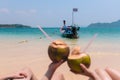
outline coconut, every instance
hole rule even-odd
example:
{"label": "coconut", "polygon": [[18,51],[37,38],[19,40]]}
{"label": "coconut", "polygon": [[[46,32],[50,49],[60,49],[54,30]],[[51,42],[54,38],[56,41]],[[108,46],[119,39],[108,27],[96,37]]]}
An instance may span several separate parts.
{"label": "coconut", "polygon": [[61,40],[56,40],[54,41],[49,45],[48,50],[48,54],[50,58],[53,62],[58,62],[63,59],[66,60],[69,54],[70,50],[67,44]]}
{"label": "coconut", "polygon": [[91,60],[89,55],[85,53],[79,53],[81,52],[77,50],[80,50],[80,47],[75,47],[72,52],[71,55],[69,55],[67,62],[69,67],[72,72],[78,73],[82,73],[83,72],[80,66],[81,63],[85,65],[88,69],[91,63]]}
{"label": "coconut", "polygon": [[80,47],[79,46],[75,46],[72,51],[71,54],[72,55],[79,55],[80,53]]}

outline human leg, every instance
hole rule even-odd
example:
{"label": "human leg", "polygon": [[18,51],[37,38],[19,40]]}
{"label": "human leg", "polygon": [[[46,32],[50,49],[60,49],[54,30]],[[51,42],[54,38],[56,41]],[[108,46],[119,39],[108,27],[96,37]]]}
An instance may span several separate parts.
{"label": "human leg", "polygon": [[109,76],[105,70],[101,69],[96,69],[95,71],[97,75],[98,75],[101,80],[112,80],[110,76]]}
{"label": "human leg", "polygon": [[106,70],[105,68],[106,72],[110,75],[113,80],[120,80],[120,72],[118,72],[118,71],[111,68],[106,68]]}
{"label": "human leg", "polygon": [[52,80],[65,80],[64,75],[61,73],[59,73],[55,72],[52,78]]}

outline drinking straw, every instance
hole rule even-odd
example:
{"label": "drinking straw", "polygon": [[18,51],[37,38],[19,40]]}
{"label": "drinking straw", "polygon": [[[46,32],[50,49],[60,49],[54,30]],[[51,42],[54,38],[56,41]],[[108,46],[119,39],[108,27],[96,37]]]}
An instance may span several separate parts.
{"label": "drinking straw", "polygon": [[82,52],[86,52],[86,51],[96,38],[98,34],[97,33],[95,34],[94,35],[90,40],[87,45],[83,50]]}
{"label": "drinking straw", "polygon": [[41,30],[39,31],[43,31],[42,32],[46,37],[48,40],[53,41],[53,39],[43,30],[41,26],[39,26],[37,27]]}

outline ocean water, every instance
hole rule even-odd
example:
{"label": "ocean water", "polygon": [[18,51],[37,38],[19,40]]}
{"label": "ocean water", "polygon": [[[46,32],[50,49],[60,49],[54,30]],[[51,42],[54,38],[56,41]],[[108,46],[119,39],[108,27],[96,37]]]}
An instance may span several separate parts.
{"label": "ocean water", "polygon": [[[43,28],[43,29],[51,38],[56,39],[61,39],[63,40],[71,46],[79,45],[82,46],[83,49],[87,46],[94,35],[97,34],[97,36],[90,46],[91,47],[87,50],[91,52],[102,53],[112,53],[110,52],[115,53],[119,53],[120,55],[120,46],[119,48],[120,40],[120,27],[106,28],[93,28],[81,27],[78,33],[79,34],[79,38],[77,39],[70,39],[61,37],[61,34],[59,28]],[[0,41],[5,40],[7,41],[12,40],[19,40],[17,41],[23,40],[27,40],[32,41],[30,40],[40,41],[40,39],[44,40],[45,41],[49,41],[41,31],[37,28],[0,28]]]}

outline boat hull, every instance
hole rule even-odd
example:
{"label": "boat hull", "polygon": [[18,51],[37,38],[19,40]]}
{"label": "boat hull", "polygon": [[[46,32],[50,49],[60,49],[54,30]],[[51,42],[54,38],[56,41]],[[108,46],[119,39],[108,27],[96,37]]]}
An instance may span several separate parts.
{"label": "boat hull", "polygon": [[78,38],[78,36],[77,35],[69,34],[64,34],[63,32],[62,37],[71,38]]}
{"label": "boat hull", "polygon": [[72,26],[67,27],[69,28],[63,29],[62,28],[61,34],[62,32],[62,37],[69,38],[79,38],[77,31],[79,31],[78,27]]}

